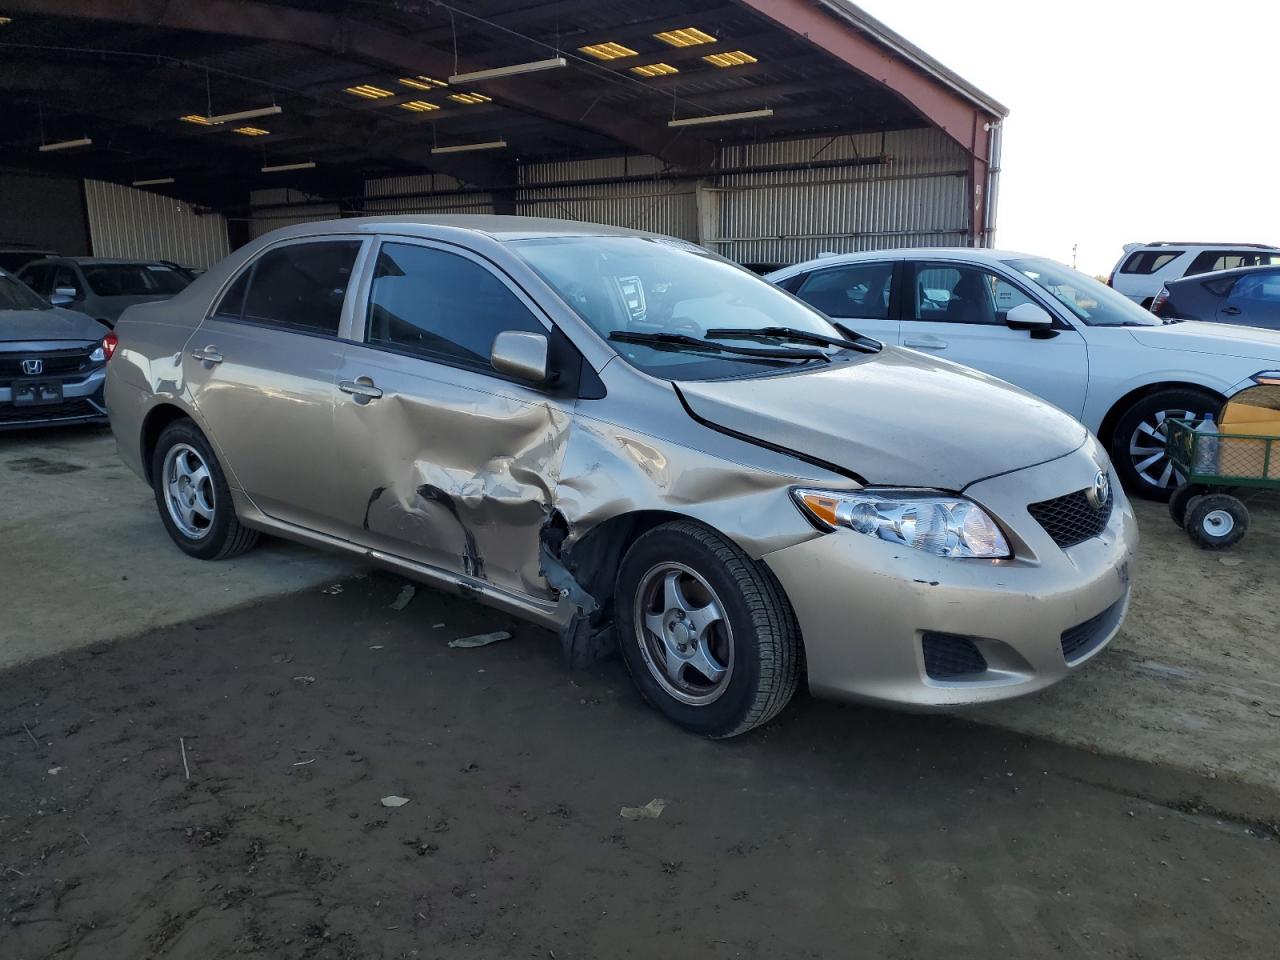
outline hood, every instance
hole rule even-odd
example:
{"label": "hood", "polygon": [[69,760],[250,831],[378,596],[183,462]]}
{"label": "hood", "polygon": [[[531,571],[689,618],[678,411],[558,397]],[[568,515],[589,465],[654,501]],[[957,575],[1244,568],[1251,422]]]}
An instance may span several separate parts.
{"label": "hood", "polygon": [[0,342],[75,340],[80,341],[100,340],[107,332],[107,328],[84,314],[58,307],[45,310],[0,310]]}
{"label": "hood", "polygon": [[1158,326],[1129,329],[1129,333],[1143,346],[1159,349],[1178,350],[1242,358],[1263,360],[1272,363],[1280,362],[1280,331],[1227,324],[1187,321]]}
{"label": "hood", "polygon": [[699,418],[726,429],[845,468],[873,484],[933,487],[958,491],[974,481],[1055,459],[1080,447],[1089,433],[1078,421],[1037,397],[978,371],[888,345],[878,356],[859,362],[833,364],[806,373],[745,380],[677,383],[689,407]]}

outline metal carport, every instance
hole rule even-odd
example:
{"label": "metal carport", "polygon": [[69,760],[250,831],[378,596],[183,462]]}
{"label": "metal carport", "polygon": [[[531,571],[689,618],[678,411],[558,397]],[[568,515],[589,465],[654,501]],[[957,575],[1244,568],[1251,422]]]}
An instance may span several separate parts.
{"label": "metal carport", "polygon": [[[702,242],[739,261],[792,261],[824,251],[921,244],[990,244],[994,233],[1000,134],[1006,109],[846,0],[652,0],[642,6],[613,0],[477,0],[467,3],[391,0],[6,0],[0,23],[0,110],[9,120],[0,133],[0,166],[18,175],[82,180],[92,252],[157,256],[202,263],[279,224],[377,212],[489,212],[565,216],[656,230]],[[565,66],[449,84],[448,77],[559,57]],[[0,240],[21,240],[22,224],[0,212]],[[267,109],[279,111],[218,124],[209,116]]]}

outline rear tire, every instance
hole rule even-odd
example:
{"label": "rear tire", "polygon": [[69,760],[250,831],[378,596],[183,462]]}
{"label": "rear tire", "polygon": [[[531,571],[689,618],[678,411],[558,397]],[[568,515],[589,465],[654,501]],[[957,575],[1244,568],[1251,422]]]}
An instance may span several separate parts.
{"label": "rear tire", "polygon": [[259,538],[258,532],[243,526],[236,517],[229,487],[219,463],[209,443],[192,420],[184,418],[170,423],[161,433],[152,456],[152,486],[161,520],[174,543],[188,555],[204,560],[224,560],[241,554],[255,545]]}
{"label": "rear tire", "polygon": [[624,556],[617,579],[617,627],[624,663],[643,696],[670,720],[695,733],[715,738],[733,737],[769,721],[789,703],[801,680],[803,657],[799,629],[789,601],[771,573],[717,533],[690,521],[666,523],[642,535]]}
{"label": "rear tire", "polygon": [[1236,497],[1226,494],[1212,494],[1195,498],[1188,513],[1186,529],[1191,540],[1203,549],[1212,550],[1228,549],[1240,541],[1246,534],[1249,524],[1249,516],[1246,506]]}
{"label": "rear tire", "polygon": [[1160,390],[1139,399],[1122,414],[1116,423],[1110,442],[1111,457],[1122,483],[1130,493],[1152,500],[1167,501],[1175,488],[1185,480],[1165,454],[1166,422],[1170,419],[1189,419],[1197,422],[1216,417],[1222,399],[1209,391],[1195,388],[1173,387]]}

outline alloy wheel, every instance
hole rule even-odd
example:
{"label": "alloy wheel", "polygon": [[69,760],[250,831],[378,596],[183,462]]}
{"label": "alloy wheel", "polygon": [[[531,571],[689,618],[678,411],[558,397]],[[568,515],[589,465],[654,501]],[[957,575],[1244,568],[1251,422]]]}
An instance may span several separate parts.
{"label": "alloy wheel", "polygon": [[717,700],[728,686],[734,666],[733,636],[722,603],[703,576],[684,564],[669,562],[653,566],[640,580],[635,607],[635,632],[645,664],[656,682],[673,698],[688,705],[703,706]]}
{"label": "alloy wheel", "polygon": [[1170,489],[1182,483],[1186,479],[1169,458],[1166,451],[1168,420],[1190,420],[1195,428],[1212,419],[1212,414],[1177,409],[1158,411],[1140,422],[1133,432],[1129,444],[1129,453],[1134,470],[1144,483],[1161,490]]}
{"label": "alloy wheel", "polygon": [[186,443],[177,443],[166,454],[163,466],[165,501],[170,518],[181,533],[190,540],[200,540],[208,535],[214,523],[216,503],[212,478],[208,466],[198,450]]}

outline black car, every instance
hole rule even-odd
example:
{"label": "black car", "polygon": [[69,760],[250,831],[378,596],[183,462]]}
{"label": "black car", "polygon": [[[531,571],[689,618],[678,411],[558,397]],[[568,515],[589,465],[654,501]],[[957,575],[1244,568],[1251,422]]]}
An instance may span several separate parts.
{"label": "black car", "polygon": [[1151,312],[1166,318],[1225,323],[1280,330],[1280,266],[1254,266],[1191,276],[1169,282],[1151,304]]}

